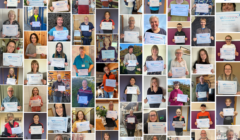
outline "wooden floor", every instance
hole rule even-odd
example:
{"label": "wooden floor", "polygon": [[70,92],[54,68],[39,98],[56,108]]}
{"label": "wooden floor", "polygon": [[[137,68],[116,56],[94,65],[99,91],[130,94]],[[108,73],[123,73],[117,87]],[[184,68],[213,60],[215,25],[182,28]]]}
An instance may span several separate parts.
{"label": "wooden floor", "polygon": [[[100,119],[96,119],[96,130],[105,130],[105,128],[102,123],[102,120]],[[116,121],[117,127],[116,126],[114,130],[118,130],[119,128],[118,124],[118,120]]]}

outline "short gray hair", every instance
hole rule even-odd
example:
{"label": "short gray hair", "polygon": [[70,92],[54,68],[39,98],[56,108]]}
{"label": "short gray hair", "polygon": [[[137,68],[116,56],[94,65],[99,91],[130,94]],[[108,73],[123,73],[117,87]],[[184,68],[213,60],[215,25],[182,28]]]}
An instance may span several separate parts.
{"label": "short gray hair", "polygon": [[128,23],[130,20],[130,18],[134,18],[134,20],[136,19],[132,16],[131,15],[128,19]]}
{"label": "short gray hair", "polygon": [[8,86],[7,89],[7,91],[10,87],[11,88],[14,90],[12,86]]}
{"label": "short gray hair", "polygon": [[153,15],[152,15],[149,20],[150,24],[152,19],[153,18],[157,18],[158,22],[159,20],[159,18],[157,16]]}
{"label": "short gray hair", "polygon": [[130,109],[129,112],[131,112],[132,111],[133,113],[133,109]]}
{"label": "short gray hair", "polygon": [[82,82],[82,84],[85,80],[87,84],[88,83],[86,79],[85,78]]}
{"label": "short gray hair", "polygon": [[233,133],[235,132],[231,129],[229,129],[226,131],[226,135],[228,135],[229,132],[233,132]]}

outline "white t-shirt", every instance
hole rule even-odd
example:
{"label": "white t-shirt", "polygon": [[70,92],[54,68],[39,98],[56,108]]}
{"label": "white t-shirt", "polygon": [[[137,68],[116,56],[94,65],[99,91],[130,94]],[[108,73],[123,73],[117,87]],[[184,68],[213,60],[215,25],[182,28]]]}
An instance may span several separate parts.
{"label": "white t-shirt", "polygon": [[236,46],[234,44],[230,44],[230,45],[225,44],[221,47],[224,48],[235,48],[236,50]]}

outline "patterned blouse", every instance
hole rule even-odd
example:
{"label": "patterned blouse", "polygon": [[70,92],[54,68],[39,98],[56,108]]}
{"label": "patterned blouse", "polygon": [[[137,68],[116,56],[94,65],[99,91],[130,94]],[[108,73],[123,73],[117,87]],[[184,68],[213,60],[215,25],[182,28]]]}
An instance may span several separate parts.
{"label": "patterned blouse", "polygon": [[[161,71],[157,72],[147,72],[147,75],[161,75]],[[153,60],[152,56],[147,56],[146,61],[155,61],[155,60]],[[156,60],[162,60],[164,59],[160,56],[157,56],[157,59]],[[144,66],[146,66],[146,62],[145,62]]]}
{"label": "patterned blouse", "polygon": [[[10,24],[10,22],[11,21],[7,20],[3,22],[3,26],[4,25],[18,25],[18,30],[20,33],[21,35],[21,31],[19,23],[15,20],[11,23],[13,24]],[[5,36],[5,38],[14,38],[16,37],[10,36]],[[1,31],[2,33],[2,29],[1,27]]]}

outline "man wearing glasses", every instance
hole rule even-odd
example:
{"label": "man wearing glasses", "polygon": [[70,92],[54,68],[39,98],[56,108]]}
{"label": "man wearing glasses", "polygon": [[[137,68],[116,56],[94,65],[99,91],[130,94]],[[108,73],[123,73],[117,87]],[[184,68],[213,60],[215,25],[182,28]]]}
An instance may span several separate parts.
{"label": "man wearing glasses", "polygon": [[17,102],[18,106],[17,104],[17,109],[20,110],[21,110],[21,108],[20,104],[18,100],[15,96],[13,96],[14,91],[12,86],[10,86],[7,88],[7,92],[8,96],[3,99],[1,106],[1,110],[4,111],[5,110],[4,103],[15,102]]}

